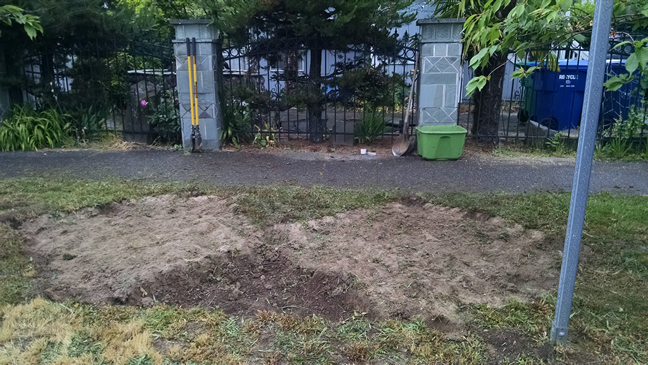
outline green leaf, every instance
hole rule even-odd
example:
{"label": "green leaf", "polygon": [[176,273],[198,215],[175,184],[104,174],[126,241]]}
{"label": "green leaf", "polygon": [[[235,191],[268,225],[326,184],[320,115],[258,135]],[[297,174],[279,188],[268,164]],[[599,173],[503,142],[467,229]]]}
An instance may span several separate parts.
{"label": "green leaf", "polygon": [[523,68],[518,68],[520,69],[515,70],[511,75],[512,78],[522,78],[526,76]]}
{"label": "green leaf", "polygon": [[521,60],[525,58],[526,53],[524,49],[523,48],[519,48],[521,49],[516,50],[516,56]]}
{"label": "green leaf", "polygon": [[[645,69],[647,64],[648,64],[648,48],[644,46],[642,46],[636,48],[635,53],[636,56],[638,61],[638,65],[640,70],[644,70]],[[626,60],[626,64],[627,66],[627,62]]]}
{"label": "green leaf", "polygon": [[467,95],[469,96],[473,94],[476,90],[480,90],[481,91],[484,87],[489,79],[489,77],[483,76],[479,76],[474,78],[469,81],[466,87]]}
{"label": "green leaf", "polygon": [[639,64],[636,53],[635,53],[631,55],[630,55],[626,61],[625,67],[627,71],[631,74],[635,71],[636,71],[639,65]]}
{"label": "green leaf", "polygon": [[489,31],[488,36],[488,41],[492,44],[499,40],[501,33],[499,29],[495,27],[494,27]]}
{"label": "green leaf", "polygon": [[525,5],[524,3],[519,3],[511,12],[511,13],[514,17],[518,17],[522,15],[524,13]]}
{"label": "green leaf", "polygon": [[488,48],[483,48],[485,49],[480,50],[480,52],[476,55],[471,58],[469,66],[475,68],[477,64],[478,65],[482,63],[482,59],[487,56],[488,50]]}
{"label": "green leaf", "polygon": [[582,43],[586,41],[586,37],[581,34],[576,34],[574,37],[574,38],[577,42]]}
{"label": "green leaf", "polygon": [[37,34],[37,32],[35,28],[30,24],[25,24],[24,27],[24,29],[28,36],[32,39],[36,38]]}
{"label": "green leaf", "polygon": [[552,71],[556,72],[560,72],[561,71],[558,63],[558,59],[556,54],[552,53],[548,53],[547,56],[547,68]]}
{"label": "green leaf", "polygon": [[22,11],[22,9],[16,6],[12,5],[4,5],[2,10],[4,10],[10,13],[15,14],[20,14]]}
{"label": "green leaf", "polygon": [[573,4],[573,1],[571,0],[563,0],[559,3],[561,10],[562,10],[566,12],[569,11]]}
{"label": "green leaf", "polygon": [[612,76],[603,84],[607,91],[616,91],[621,88],[624,84],[624,83],[620,78],[616,76]]}

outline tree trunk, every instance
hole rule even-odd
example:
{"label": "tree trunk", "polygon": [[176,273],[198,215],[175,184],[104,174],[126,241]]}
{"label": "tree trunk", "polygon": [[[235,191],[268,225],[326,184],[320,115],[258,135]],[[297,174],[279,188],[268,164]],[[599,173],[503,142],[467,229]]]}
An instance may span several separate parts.
{"label": "tree trunk", "polygon": [[[475,76],[491,76],[482,90],[474,92],[474,100],[475,106],[473,110],[473,118],[474,122],[471,132],[479,141],[491,142],[495,144],[499,143],[499,122],[501,118],[501,109],[504,77],[508,55],[497,52],[491,56],[489,63],[486,67],[475,72]],[[505,19],[512,10],[517,5],[518,1],[512,0],[509,4],[497,13],[498,19]]]}
{"label": "tree trunk", "polygon": [[296,51],[287,51],[285,58],[286,62],[285,63],[284,77],[285,81],[285,91],[288,93],[293,92],[297,87],[299,70],[298,57]]}
{"label": "tree trunk", "polygon": [[55,90],[55,79],[54,60],[53,62],[54,55],[54,51],[49,49],[41,55],[40,66],[41,74],[42,96],[44,102],[49,105],[53,105],[57,102],[54,96]]}
{"label": "tree trunk", "polygon": [[[21,75],[21,73],[18,60],[20,56],[11,52],[7,52],[5,47],[5,49],[0,49],[0,62],[4,62],[5,66],[5,77],[8,77],[10,75]],[[22,105],[23,103],[23,87],[14,80],[11,80],[11,84],[7,86],[9,91],[10,106],[15,104]]]}
{"label": "tree trunk", "polygon": [[310,102],[307,106],[308,112],[308,126],[310,141],[313,142],[318,143],[323,141],[326,130],[326,122],[322,120],[322,112],[323,110],[321,102],[322,98],[321,91],[321,79],[322,49],[311,49],[310,51],[309,86]]}
{"label": "tree trunk", "polygon": [[476,91],[473,98],[474,102],[473,117],[474,122],[471,132],[479,141],[497,143],[499,139],[499,122],[501,118],[501,110],[503,86],[507,59],[506,55],[496,54],[491,59],[489,65],[485,68],[481,69],[474,74],[477,76],[490,75],[490,79],[481,91]]}

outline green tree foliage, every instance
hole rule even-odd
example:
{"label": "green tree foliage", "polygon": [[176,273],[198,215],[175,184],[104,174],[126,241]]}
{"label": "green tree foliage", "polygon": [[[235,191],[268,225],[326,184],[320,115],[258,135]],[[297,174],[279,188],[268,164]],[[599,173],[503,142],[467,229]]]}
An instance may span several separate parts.
{"label": "green tree foliage", "polygon": [[123,9],[128,9],[132,16],[132,22],[146,29],[154,30],[160,38],[170,38],[173,34],[173,27],[168,21],[172,19],[183,19],[202,18],[209,17],[215,9],[221,8],[221,0],[116,0],[115,7]]}
{"label": "green tree foliage", "polygon": [[43,30],[43,35],[31,44],[24,43],[25,35],[20,32],[12,31],[3,33],[3,43],[11,45],[13,50],[23,50],[38,51],[49,50],[55,47],[68,47],[87,39],[103,39],[112,41],[117,37],[144,37],[151,30],[149,25],[142,17],[138,18],[135,14],[135,10],[123,5],[118,1],[104,0],[9,0],[12,4],[26,10],[25,12],[39,17]]}
{"label": "green tree foliage", "polygon": [[[12,26],[14,22],[22,26],[27,36],[33,40],[38,34],[44,32],[39,21],[39,17],[29,14],[25,14],[21,8],[11,5],[5,5],[0,7],[0,23],[3,23],[8,26]],[[0,30],[0,36],[1,34],[1,28]]]}
{"label": "green tree foliage", "polygon": [[640,89],[643,91],[644,95],[647,88],[648,90],[648,37],[643,39],[623,42],[618,44],[615,48],[622,47],[628,45],[633,49],[633,51],[626,60],[625,67],[627,74],[613,75],[606,81],[604,85],[608,90],[615,91],[619,89],[625,84],[632,82],[635,78],[639,78],[640,82]]}
{"label": "green tree foliage", "polygon": [[[499,115],[501,111],[501,100],[506,63],[510,62],[508,55],[515,52],[522,59],[527,49],[534,47],[550,48],[565,45],[581,36],[578,31],[584,14],[579,11],[568,13],[574,4],[572,0],[461,0],[454,2],[439,2],[435,11],[439,17],[467,17],[464,27],[464,55],[475,72],[475,77],[467,84],[467,92],[474,95],[475,103],[473,133],[479,135],[497,136]],[[555,56],[549,52],[535,55],[540,64],[556,68],[557,64]]]}
{"label": "green tree foliage", "polygon": [[[25,90],[30,94],[36,96],[41,104],[62,108],[75,117],[82,116],[76,110],[101,102],[120,104],[115,90],[124,95],[125,85],[114,75],[125,75],[125,70],[117,68],[124,66],[108,60],[115,57],[113,45],[124,44],[131,40],[160,39],[160,34],[156,30],[152,21],[147,21],[146,16],[138,16],[135,10],[121,4],[117,1],[103,0],[8,0],[17,6],[40,19],[43,33],[32,42],[28,42],[28,36],[14,27],[2,33],[3,48],[12,50],[5,53],[7,72],[0,82],[12,90],[12,101],[20,104],[22,93],[16,91]],[[62,93],[60,89],[64,87],[56,78],[61,69],[66,69],[66,75],[72,82],[70,86],[72,92]],[[39,66],[35,69],[40,77],[35,78],[21,71],[21,69],[32,71],[34,64]]]}
{"label": "green tree foliage", "polygon": [[[469,0],[449,1],[437,0],[437,15],[444,17],[466,17],[463,39],[465,54],[475,71],[475,77],[468,83],[467,92],[474,95],[476,103],[476,121],[473,132],[479,134],[497,135],[497,122],[500,110],[504,66],[509,62],[508,54],[515,53],[522,59],[529,49],[541,49],[550,50],[577,43],[587,46],[590,38],[594,8],[593,4],[576,0]],[[644,0],[616,0],[614,7],[613,30],[620,32],[645,32],[648,28],[648,3]],[[536,66],[519,68],[512,76],[516,77],[526,77],[540,67],[558,70],[556,55],[551,52],[536,52],[531,55],[539,62]],[[629,70],[638,68],[648,62],[648,51],[642,51],[646,40],[634,42],[636,56],[629,57]],[[619,88],[623,83],[630,81],[631,75],[612,78],[606,86]]]}
{"label": "green tree foliage", "polygon": [[[367,111],[375,110],[381,107],[396,107],[395,103],[401,100],[404,95],[410,88],[406,85],[405,76],[395,72],[390,75],[382,65],[375,66],[367,62],[363,62],[359,65],[344,65],[337,67],[331,85],[336,87],[338,100],[346,105],[353,106],[358,106]],[[400,97],[395,98],[394,94],[399,94]]]}
{"label": "green tree foliage", "polygon": [[391,30],[414,20],[415,16],[403,11],[413,2],[409,0],[291,0],[253,0],[247,1],[226,0],[217,3],[214,13],[219,15],[217,21],[230,37],[244,40],[253,35],[249,30],[253,29],[271,36],[287,36],[329,38],[340,46],[367,43],[374,45],[387,44],[386,40],[393,40],[395,36]]}
{"label": "green tree foliage", "polygon": [[351,45],[362,45],[377,50],[395,50],[398,45],[398,34],[393,33],[393,29],[413,21],[416,15],[404,11],[413,2],[409,0],[253,0],[247,1],[225,0],[217,3],[211,8],[211,14],[219,28],[224,32],[227,39],[235,44],[244,44],[251,39],[270,42],[288,37],[301,37],[309,39],[309,77],[307,91],[312,97],[306,97],[312,141],[321,141],[325,127],[321,120],[322,106],[325,100],[321,77],[322,49],[343,49]]}

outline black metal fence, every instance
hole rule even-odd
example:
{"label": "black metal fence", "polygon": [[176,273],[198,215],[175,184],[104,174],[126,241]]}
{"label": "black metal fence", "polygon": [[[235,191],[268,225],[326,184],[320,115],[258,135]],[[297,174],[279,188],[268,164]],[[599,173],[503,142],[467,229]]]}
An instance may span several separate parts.
{"label": "black metal fence", "polygon": [[[387,50],[366,45],[340,47],[327,39],[286,37],[276,39],[259,37],[242,45],[225,43],[221,48],[219,80],[225,127],[241,141],[251,142],[260,136],[264,139],[307,139],[313,142],[328,140],[338,144],[350,144],[357,140],[367,143],[382,139],[391,139],[399,134],[405,120],[410,89],[414,89],[413,106],[408,124],[411,129],[417,122],[417,88],[412,74],[418,47],[416,38],[404,38]],[[21,101],[56,106],[71,115],[79,135],[100,131],[119,133],[126,140],[151,143],[156,140],[175,142],[180,141],[180,121],[175,72],[175,57],[170,43],[162,44],[101,39],[56,46],[47,52],[25,56],[20,68]],[[530,143],[541,143],[557,134],[571,140],[578,137],[588,56],[587,48],[575,46],[560,49],[529,51],[522,60],[513,54],[508,57],[498,112],[485,114],[478,106],[485,102],[462,94],[457,123],[469,130],[469,136],[497,141],[524,141]],[[621,132],[633,138],[645,138],[648,134],[647,96],[638,74],[633,80],[616,91],[604,91],[598,133],[598,139],[615,137]],[[550,71],[545,67],[523,80],[511,78],[510,73],[517,68],[533,66],[550,51],[559,70]],[[625,63],[632,48],[627,46],[613,49],[609,54],[606,74],[625,74]],[[611,43],[611,47],[628,39],[627,35],[621,34]],[[473,75],[466,66],[463,73],[464,85]],[[476,128],[482,123],[493,123],[493,129]]]}
{"label": "black metal fence", "polygon": [[[467,129],[471,137],[495,141],[522,141],[532,144],[540,144],[557,135],[567,139],[578,139],[589,53],[587,48],[576,46],[557,49],[528,51],[522,60],[514,54],[509,55],[506,73],[501,88],[505,91],[501,97],[500,112],[496,115],[487,115],[477,106],[485,101],[464,96],[459,106],[458,123]],[[636,71],[633,80],[616,91],[604,91],[601,109],[597,139],[607,139],[616,137],[621,133],[631,139],[642,139],[648,136],[648,96],[641,86],[641,75]],[[630,46],[614,48],[617,44],[630,39],[627,35],[619,35],[610,44],[611,50],[607,58],[606,75],[600,75],[607,80],[613,75],[626,74],[625,63],[631,51]],[[515,79],[510,76],[514,69],[521,67],[540,66],[537,60],[542,58],[548,53],[552,53],[558,69],[550,71],[546,65],[529,77],[522,79]],[[480,123],[492,123],[496,124],[491,133],[482,133],[489,128],[478,128]],[[466,67],[464,73],[464,85],[473,75],[472,71]],[[484,94],[476,96],[483,98]]]}
{"label": "black metal fence", "polygon": [[57,107],[71,117],[73,127],[81,138],[95,132],[109,132],[121,134],[125,140],[150,143],[156,140],[174,142],[180,140],[180,121],[176,87],[175,58],[171,45],[140,42],[98,39],[81,41],[70,45],[54,47],[47,52],[28,54],[19,66],[22,77],[19,81],[22,91],[19,103],[30,103],[43,107]]}
{"label": "black metal fence", "polygon": [[[234,130],[239,139],[252,139],[261,135],[279,139],[307,139],[315,143],[328,139],[335,143],[350,144],[357,140],[370,143],[378,139],[392,138],[402,130],[410,91],[413,86],[413,70],[417,51],[415,41],[404,41],[402,46],[392,48],[390,52],[379,51],[368,45],[342,47],[335,47],[325,39],[285,37],[278,39],[259,38],[242,45],[225,43],[222,49],[222,63],[221,97],[224,114],[225,129]],[[409,122],[412,127],[416,118],[413,112]]]}

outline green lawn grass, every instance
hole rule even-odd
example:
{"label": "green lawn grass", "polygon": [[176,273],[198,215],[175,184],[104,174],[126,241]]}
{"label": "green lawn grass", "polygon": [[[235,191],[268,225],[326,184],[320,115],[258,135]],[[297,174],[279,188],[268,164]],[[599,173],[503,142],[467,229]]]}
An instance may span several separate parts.
{"label": "green lawn grass", "polygon": [[[256,318],[238,318],[221,313],[164,306],[144,309],[117,306],[101,308],[75,303],[30,302],[34,294],[29,288],[35,271],[29,258],[22,253],[20,235],[7,223],[0,223],[0,363],[21,362],[16,359],[45,363],[53,359],[63,364],[85,359],[90,363],[150,364],[155,363],[234,363],[250,361],[261,363],[350,363],[383,361],[389,363],[485,363],[489,357],[482,331],[512,329],[529,338],[537,345],[546,343],[555,304],[555,290],[531,303],[511,302],[501,307],[467,306],[462,313],[471,332],[462,340],[449,340],[444,334],[416,321],[371,321],[358,314],[341,322],[332,322],[316,317],[299,318],[271,313],[259,313]],[[579,268],[570,333],[572,340],[568,347],[557,349],[549,361],[559,363],[573,363],[586,358],[597,363],[647,363],[648,356],[648,196],[624,196],[601,193],[590,196],[583,242],[591,251]],[[234,189],[192,184],[152,184],[112,179],[100,181],[75,180],[56,178],[0,179],[0,215],[20,220],[44,213],[69,212],[84,207],[160,194],[214,194],[234,198],[238,212],[262,227],[280,222],[305,221],[357,208],[376,208],[388,202],[413,198],[400,191],[349,190],[320,187],[308,188],[278,186]],[[418,194],[417,200],[501,217],[544,232],[561,248],[569,206],[569,193],[544,193],[527,194]],[[35,330],[35,319],[60,324],[60,331]],[[508,363],[533,364],[544,363],[531,354],[523,354]],[[150,343],[163,340],[169,345],[163,359]]]}

